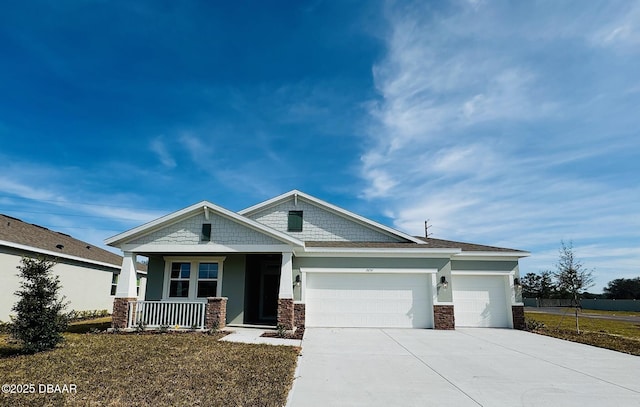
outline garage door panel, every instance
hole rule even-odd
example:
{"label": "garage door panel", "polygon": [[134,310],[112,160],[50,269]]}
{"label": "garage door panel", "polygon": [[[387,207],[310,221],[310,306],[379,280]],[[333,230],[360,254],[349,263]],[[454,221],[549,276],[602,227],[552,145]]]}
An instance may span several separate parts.
{"label": "garage door panel", "polygon": [[424,274],[367,274],[345,273],[308,273],[306,279],[305,301],[306,305],[306,326],[351,327],[416,327],[423,328],[432,326],[432,312],[429,286],[430,278]]}
{"label": "garage door panel", "polygon": [[463,327],[509,327],[509,318],[505,288],[505,277],[501,276],[453,276],[453,291],[454,313],[456,326]]}

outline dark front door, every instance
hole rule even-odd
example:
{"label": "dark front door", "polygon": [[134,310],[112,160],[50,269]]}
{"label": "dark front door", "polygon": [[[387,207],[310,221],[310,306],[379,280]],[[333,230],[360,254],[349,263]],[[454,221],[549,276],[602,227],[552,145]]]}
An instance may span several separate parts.
{"label": "dark front door", "polygon": [[268,254],[264,255],[247,255],[245,282],[245,313],[244,322],[248,324],[258,324],[275,325],[277,321],[278,296],[282,258],[280,254]]}

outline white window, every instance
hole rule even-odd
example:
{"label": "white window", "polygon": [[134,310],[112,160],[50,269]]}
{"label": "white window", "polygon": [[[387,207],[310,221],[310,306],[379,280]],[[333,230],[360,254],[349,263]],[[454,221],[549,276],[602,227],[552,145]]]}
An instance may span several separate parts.
{"label": "white window", "polygon": [[117,286],[119,275],[120,274],[113,273],[112,278],[110,295],[114,296],[115,295],[117,290]]}
{"label": "white window", "polygon": [[[114,296],[116,293],[117,289],[117,285],[119,277],[119,274],[114,273],[112,276],[111,288],[110,295]],[[137,294],[135,295],[139,296],[140,290],[141,277],[137,275],[136,282],[136,290]]]}
{"label": "white window", "polygon": [[191,271],[191,263],[183,262],[172,262],[171,267],[169,291],[169,297],[178,297],[180,298],[189,297],[189,287]]}
{"label": "white window", "polygon": [[165,257],[165,276],[163,294],[163,299],[170,300],[203,300],[209,297],[217,297],[221,296],[222,290],[222,279],[223,263],[226,257]]}

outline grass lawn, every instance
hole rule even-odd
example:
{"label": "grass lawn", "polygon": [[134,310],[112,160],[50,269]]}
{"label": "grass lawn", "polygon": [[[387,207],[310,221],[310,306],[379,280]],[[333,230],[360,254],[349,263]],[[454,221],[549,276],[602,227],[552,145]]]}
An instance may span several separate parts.
{"label": "grass lawn", "polygon": [[579,318],[581,334],[577,335],[575,327],[575,316],[572,312],[564,316],[551,314],[524,312],[527,319],[544,323],[544,328],[535,331],[539,333],[564,339],[628,353],[636,355],[640,355],[640,323],[611,320],[590,318]]}
{"label": "grass lawn", "polygon": [[584,309],[580,312],[587,314],[609,315],[616,316],[640,316],[640,312],[636,311],[614,311],[600,310]]}
{"label": "grass lawn", "polygon": [[[35,384],[37,391],[39,384],[76,384],[76,394],[1,394],[0,405],[22,406],[95,405],[124,406],[136,405],[181,406],[284,406],[292,381],[299,349],[291,347],[218,342],[222,334],[180,333],[158,334],[89,334],[65,333],[65,343],[54,350],[33,355],[17,355],[17,346],[7,343],[7,335],[0,336],[0,370],[3,383]],[[80,325],[102,324],[106,323],[90,321]],[[71,326],[70,330],[82,330]]]}

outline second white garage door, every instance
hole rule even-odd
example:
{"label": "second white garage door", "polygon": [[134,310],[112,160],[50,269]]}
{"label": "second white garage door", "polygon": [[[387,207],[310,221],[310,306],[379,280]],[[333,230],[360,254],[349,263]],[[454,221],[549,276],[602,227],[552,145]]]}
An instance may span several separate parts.
{"label": "second white garage door", "polygon": [[459,327],[510,327],[504,276],[481,276],[457,275],[452,277],[455,325]]}
{"label": "second white garage door", "polygon": [[375,273],[307,273],[305,294],[306,312],[306,326],[313,327],[388,327],[411,328],[429,328],[433,326],[430,287],[431,276],[426,274]]}

